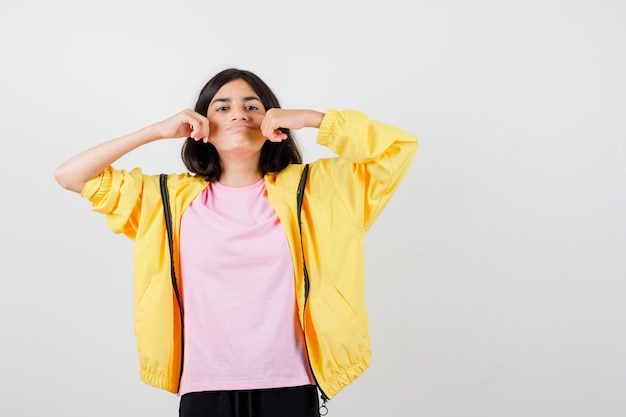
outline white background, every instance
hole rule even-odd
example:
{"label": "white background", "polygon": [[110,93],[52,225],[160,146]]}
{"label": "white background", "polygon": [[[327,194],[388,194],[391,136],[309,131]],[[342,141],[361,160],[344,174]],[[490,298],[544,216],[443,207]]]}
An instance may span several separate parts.
{"label": "white background", "polygon": [[[330,402],[330,416],[427,416],[431,417],[626,416],[626,3],[621,0],[279,1],[2,1],[0,8],[0,162],[1,166],[0,416],[175,416],[179,398],[140,382],[132,324],[132,242],[109,232],[102,217],[77,195],[61,189],[53,180],[53,168],[80,150],[158,121],[194,104],[199,89],[216,71],[233,66],[251,70],[266,80],[286,108],[352,108],[416,134],[422,146],[397,194],[366,238],[368,303],[371,323],[373,360],[365,374]],[[118,168],[141,166],[149,173],[182,171],[179,140],[154,143],[121,159]],[[326,154],[314,144],[315,131],[297,133],[307,161]]]}

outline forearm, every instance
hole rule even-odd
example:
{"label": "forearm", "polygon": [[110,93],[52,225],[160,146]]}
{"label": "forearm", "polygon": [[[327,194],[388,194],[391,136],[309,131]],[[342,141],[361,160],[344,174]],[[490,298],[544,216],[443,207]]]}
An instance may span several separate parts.
{"label": "forearm", "polygon": [[306,127],[319,128],[323,119],[325,115],[325,113],[313,110],[306,110]]}
{"label": "forearm", "polygon": [[161,138],[160,131],[153,125],[127,135],[102,143],[83,152],[71,158],[62,164],[56,169],[54,174],[57,181],[63,188],[80,193],[85,183],[100,174],[104,169],[129,152],[145,144]]}

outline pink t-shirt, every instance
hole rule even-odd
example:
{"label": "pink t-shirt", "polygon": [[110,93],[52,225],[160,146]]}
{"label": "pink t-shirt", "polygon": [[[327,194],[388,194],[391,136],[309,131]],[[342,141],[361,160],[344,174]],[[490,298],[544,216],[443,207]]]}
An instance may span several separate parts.
{"label": "pink t-shirt", "polygon": [[314,383],[307,360],[302,331],[297,316],[292,262],[287,240],[279,219],[267,197],[265,183],[263,179],[255,184],[241,188],[231,188],[214,181],[199,195],[185,211],[181,220],[180,243],[182,288],[183,295],[185,336],[184,366],[179,395],[189,392],[287,387]]}

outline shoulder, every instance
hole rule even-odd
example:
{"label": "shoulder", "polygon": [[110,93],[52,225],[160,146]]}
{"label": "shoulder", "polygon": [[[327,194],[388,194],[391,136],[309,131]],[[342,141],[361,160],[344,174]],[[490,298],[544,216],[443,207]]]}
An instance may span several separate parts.
{"label": "shoulder", "polygon": [[267,186],[288,191],[292,190],[295,192],[304,168],[305,164],[290,164],[279,172],[269,173],[265,175],[265,181]]}
{"label": "shoulder", "polygon": [[156,186],[160,188],[161,182],[161,178],[165,176],[167,186],[170,191],[177,195],[185,196],[188,195],[196,195],[207,186],[208,182],[206,179],[189,173],[173,173],[169,174],[159,174],[150,177],[150,180],[154,182]]}
{"label": "shoulder", "polygon": [[165,175],[167,177],[168,185],[173,186],[185,185],[190,184],[207,184],[208,181],[203,178],[197,176],[187,172],[185,173],[168,173],[153,175],[151,176],[154,181],[160,181],[161,176]]}

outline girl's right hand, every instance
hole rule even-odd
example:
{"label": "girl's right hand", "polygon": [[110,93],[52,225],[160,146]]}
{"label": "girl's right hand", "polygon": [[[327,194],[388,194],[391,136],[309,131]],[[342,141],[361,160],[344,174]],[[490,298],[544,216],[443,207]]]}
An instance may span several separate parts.
{"label": "girl's right hand", "polygon": [[161,139],[170,138],[177,138],[190,137],[197,141],[201,140],[206,143],[209,136],[209,122],[207,118],[191,109],[186,109],[181,112],[169,118],[155,124],[154,128],[158,129],[159,134]]}
{"label": "girl's right hand", "polygon": [[201,140],[207,143],[209,135],[209,122],[206,117],[190,109],[186,109],[178,114],[137,131],[92,147],[71,158],[59,166],[55,171],[55,177],[61,186],[71,191],[80,192],[88,180],[97,176],[107,167],[124,155],[137,148],[158,139],[190,137],[197,141]]}

